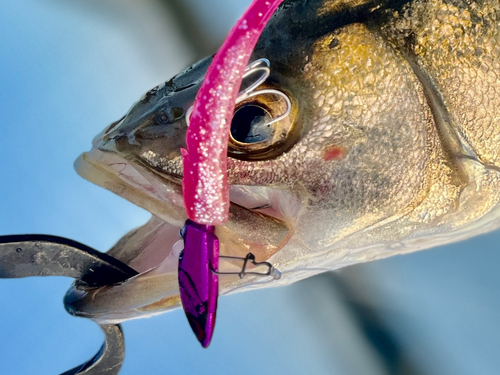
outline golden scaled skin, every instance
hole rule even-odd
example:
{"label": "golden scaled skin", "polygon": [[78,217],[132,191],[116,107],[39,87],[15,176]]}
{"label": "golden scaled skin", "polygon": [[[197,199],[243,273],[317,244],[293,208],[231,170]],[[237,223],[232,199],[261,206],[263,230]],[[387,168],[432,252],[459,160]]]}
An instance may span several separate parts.
{"label": "golden scaled skin", "polygon": [[[302,184],[310,195],[308,206],[301,213],[302,223],[314,222],[314,234],[310,226],[297,224],[295,238],[302,238],[300,246],[307,251],[308,263],[337,267],[352,263],[420,249],[458,240],[498,226],[496,209],[500,190],[496,161],[500,128],[496,109],[500,104],[497,76],[500,72],[497,55],[500,43],[497,17],[499,2],[486,2],[458,8],[448,1],[414,1],[397,8],[374,9],[365,22],[355,22],[335,29],[318,39],[304,59],[303,74],[297,85],[306,86],[309,95],[301,105],[309,109],[303,119],[307,130],[298,145],[281,158],[258,165],[254,163],[235,162],[232,173],[237,174],[246,167],[245,180],[234,178],[234,183],[276,184],[276,180],[261,179],[259,175],[269,169],[281,171],[277,176],[286,176],[288,186]],[[353,3],[326,1],[317,13],[325,16]],[[331,147],[340,147],[346,152],[337,160],[325,160],[325,153]],[[290,170],[289,164],[303,166]]]}
{"label": "golden scaled skin", "polygon": [[[237,290],[286,284],[322,271],[456,241],[499,227],[500,173],[499,139],[500,135],[500,64],[500,3],[495,0],[470,2],[456,0],[402,1],[358,1],[297,0],[286,2],[275,15],[260,40],[252,58],[269,58],[272,71],[266,85],[286,92],[294,102],[291,137],[277,156],[244,158],[230,153],[228,171],[232,192],[260,203],[245,205],[234,196],[230,221],[218,230],[222,254],[240,256],[251,250],[259,261],[269,261],[283,273],[280,281],[224,277],[220,281],[221,294]],[[111,250],[111,254],[131,264],[147,263],[138,247],[155,254],[154,242],[160,233],[177,232],[185,219],[180,196],[181,159],[179,151],[185,132],[185,119],[177,115],[169,123],[157,124],[157,115],[175,107],[175,113],[181,113],[191,106],[204,68],[200,65],[149,92],[120,123],[98,137],[92,153],[83,155],[77,165],[80,174],[146,208],[157,217],[141,230],[132,232]],[[147,273],[124,284],[88,292],[70,292],[75,313],[104,321],[118,321],[164,311],[179,306],[175,264],[170,271]],[[126,165],[139,174],[124,180],[125,166],[118,171],[112,165]],[[277,123],[277,130],[291,125]]]}
{"label": "golden scaled skin", "polygon": [[489,165],[499,166],[500,117],[498,113],[500,86],[500,48],[498,39],[500,24],[500,3],[496,1],[472,2],[468,3],[432,1],[427,4],[421,2],[405,6],[384,30],[390,41],[400,48],[410,50],[410,58],[414,59],[422,69],[427,72],[440,92],[449,114],[452,127],[462,139],[463,147],[468,150],[470,155]]}

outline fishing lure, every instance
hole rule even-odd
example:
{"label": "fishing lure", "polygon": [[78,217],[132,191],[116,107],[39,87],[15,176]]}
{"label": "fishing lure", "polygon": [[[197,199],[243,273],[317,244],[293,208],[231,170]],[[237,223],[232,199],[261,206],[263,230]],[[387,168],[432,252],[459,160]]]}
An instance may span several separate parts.
{"label": "fishing lure", "polygon": [[193,331],[203,347],[208,347],[214,330],[216,314],[218,293],[218,275],[211,270],[218,271],[219,242],[215,232],[215,227],[196,223],[188,219],[181,233],[181,237],[184,241],[184,249],[179,256],[179,266],[178,275],[180,294],[183,308]]}
{"label": "fishing lure", "polygon": [[238,89],[241,85],[246,68],[252,52],[266,24],[283,0],[255,0],[233,28],[212,62],[206,74],[204,82],[197,95],[189,121],[190,125],[186,137],[187,150],[182,149],[183,163],[183,193],[186,212],[189,218],[183,230],[184,248],[180,255],[178,277],[182,305],[193,331],[204,348],[209,347],[215,323],[218,293],[218,272],[219,243],[214,226],[224,224],[229,218],[229,192],[227,172],[227,146],[231,121],[238,95]]}

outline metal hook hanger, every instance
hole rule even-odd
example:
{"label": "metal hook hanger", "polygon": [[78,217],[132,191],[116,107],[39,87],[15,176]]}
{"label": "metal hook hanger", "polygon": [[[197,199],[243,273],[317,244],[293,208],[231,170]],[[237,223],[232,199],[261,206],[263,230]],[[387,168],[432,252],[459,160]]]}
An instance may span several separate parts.
{"label": "metal hook hanger", "polygon": [[[211,268],[211,272],[218,275],[238,275],[242,279],[247,275],[261,276],[264,277],[270,276],[277,280],[281,278],[281,272],[277,269],[269,262],[257,262],[254,254],[250,252],[244,257],[229,256],[219,255],[219,259],[228,259],[239,260],[243,261],[242,269],[238,272],[225,272],[217,271]],[[246,271],[249,262],[256,267],[263,266],[268,267],[267,272],[262,272]],[[186,227],[183,227],[179,232],[180,239],[184,241],[186,232]]]}
{"label": "metal hook hanger", "polygon": [[[271,263],[267,262],[257,262],[254,254],[250,252],[245,257],[225,256],[219,256],[219,258],[225,259],[229,259],[242,260],[243,264],[240,272],[224,272],[216,271],[212,269],[212,272],[218,275],[238,275],[242,280],[246,275],[263,276],[270,276],[276,280],[280,278],[281,274]],[[249,262],[256,267],[263,266],[268,267],[267,272],[261,272],[247,271],[246,269]]]}

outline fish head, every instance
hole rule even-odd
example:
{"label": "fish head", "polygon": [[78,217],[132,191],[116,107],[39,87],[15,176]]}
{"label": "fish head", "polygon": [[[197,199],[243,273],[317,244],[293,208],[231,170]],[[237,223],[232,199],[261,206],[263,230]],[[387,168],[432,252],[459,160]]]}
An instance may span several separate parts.
{"label": "fish head", "polygon": [[[378,2],[288,1],[275,13],[253,53],[252,60],[267,58],[270,62],[270,75],[260,88],[276,90],[290,98],[290,113],[283,120],[267,125],[286,110],[288,105],[281,95],[264,93],[246,98],[236,106],[228,147],[228,170],[231,204],[229,221],[216,229],[222,256],[243,257],[251,251],[259,262],[269,262],[281,272],[281,278],[220,276],[221,294],[248,289],[286,284],[327,270],[432,246],[436,243],[423,241],[442,215],[453,211],[464,184],[460,169],[455,167],[453,159],[442,145],[422,86],[405,57],[375,31],[383,28],[387,14]],[[78,173],[87,179],[116,193],[151,212],[153,217],[146,225],[129,233],[108,252],[138,271],[139,275],[121,284],[94,289],[73,286],[66,296],[66,307],[74,314],[109,323],[160,313],[180,306],[177,276],[180,231],[186,219],[182,195],[182,159],[180,149],[185,147],[186,114],[193,102],[212,58],[207,58],[145,94],[122,119],[112,124],[94,139],[92,150],[81,155],[75,163]],[[220,269],[239,272],[242,262],[221,258]],[[435,189],[446,192],[433,197]]]}

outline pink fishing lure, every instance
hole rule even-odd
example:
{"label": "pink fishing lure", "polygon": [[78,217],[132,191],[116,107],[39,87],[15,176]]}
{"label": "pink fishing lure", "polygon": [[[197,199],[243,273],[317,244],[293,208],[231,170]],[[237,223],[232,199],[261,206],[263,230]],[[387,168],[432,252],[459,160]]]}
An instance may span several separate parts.
{"label": "pink fishing lure", "polygon": [[189,218],[183,230],[184,249],[180,256],[178,276],[180,295],[184,311],[195,334],[203,347],[209,347],[215,324],[218,294],[218,253],[219,245],[214,226],[224,224],[229,218],[229,190],[227,172],[227,148],[230,126],[238,93],[244,72],[254,48],[265,26],[276,9],[283,0],[255,0],[234,27],[211,63],[195,101],[186,136],[187,150],[182,149],[183,163],[183,192],[186,211]]}
{"label": "pink fishing lure", "polygon": [[227,172],[227,149],[229,133],[235,105],[243,74],[255,46],[268,21],[283,0],[254,0],[253,2],[233,28],[214,58],[207,72],[203,83],[196,97],[186,136],[187,150],[182,148],[183,164],[183,193],[186,212],[189,218],[197,223],[209,225],[222,225],[229,219],[229,190]]}

